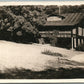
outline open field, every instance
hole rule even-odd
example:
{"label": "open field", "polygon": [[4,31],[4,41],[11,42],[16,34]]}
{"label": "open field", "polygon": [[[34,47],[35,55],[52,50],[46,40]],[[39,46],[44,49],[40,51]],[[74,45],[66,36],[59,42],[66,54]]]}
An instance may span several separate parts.
{"label": "open field", "polygon": [[[78,55],[82,55],[82,59],[83,57],[84,52],[77,51],[73,50],[74,51],[70,50],[64,49],[63,48],[53,47],[48,44],[44,45],[40,44],[19,44],[11,42],[4,41],[0,41],[0,71],[1,75],[0,73],[0,78],[68,78],[66,77],[70,78],[72,77],[72,78],[76,77],[74,74],[74,76],[68,76],[72,74],[70,73],[76,74],[77,72],[77,78],[78,76],[79,78],[79,73],[82,74],[80,73],[84,72],[84,61],[80,62],[76,60],[74,61],[72,58],[77,55],[78,57]],[[45,52],[48,51],[47,54],[49,51],[49,54],[48,55],[44,53],[41,52]],[[83,74],[80,76],[84,77]],[[55,74],[55,76],[52,75]]]}

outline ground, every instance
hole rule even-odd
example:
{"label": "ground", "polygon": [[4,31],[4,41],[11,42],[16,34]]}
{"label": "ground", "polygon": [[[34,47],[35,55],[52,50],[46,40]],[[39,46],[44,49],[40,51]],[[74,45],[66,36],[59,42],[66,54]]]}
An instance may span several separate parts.
{"label": "ground", "polygon": [[[51,68],[64,67],[68,66],[67,67],[71,66],[72,68],[72,64],[76,66],[76,65],[73,61],[70,65],[70,61],[71,63],[70,59],[74,56],[80,54],[84,54],[84,52],[75,51],[71,50],[68,50],[63,48],[53,47],[48,44],[43,45],[41,44],[19,44],[11,42],[4,41],[0,41],[0,65],[2,66],[0,66],[2,70],[6,68],[12,68],[16,67],[20,68],[24,68],[36,71],[41,71],[48,68],[53,67]],[[45,51],[48,50],[54,52],[59,53],[63,55],[62,57],[57,56],[53,56],[42,54],[43,51]],[[69,64],[67,64],[68,62]]]}
{"label": "ground", "polygon": [[[25,69],[37,72],[42,71],[46,71],[44,70],[51,69],[58,70],[60,68],[70,69],[73,68],[84,68],[84,61],[80,62],[81,61],[74,60],[74,56],[76,60],[76,55],[78,56],[82,55],[83,58],[84,52],[72,50],[69,50],[62,48],[50,46],[49,44],[43,44],[45,45],[39,44],[23,44],[10,42],[4,41],[0,41],[0,70],[1,72],[5,72],[7,70],[16,68],[21,69]],[[52,52],[61,54],[62,56],[47,55],[42,53],[42,52],[46,52],[44,51],[50,51]]]}

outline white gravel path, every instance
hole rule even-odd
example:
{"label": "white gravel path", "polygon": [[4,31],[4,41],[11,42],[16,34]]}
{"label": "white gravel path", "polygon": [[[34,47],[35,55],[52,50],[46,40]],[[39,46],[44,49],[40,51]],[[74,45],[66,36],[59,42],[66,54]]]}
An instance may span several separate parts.
{"label": "white gravel path", "polygon": [[49,45],[45,44],[47,45],[35,44],[31,44],[33,45],[27,44],[19,44],[11,42],[4,41],[0,41],[0,70],[5,70],[6,68],[10,68],[9,69],[17,67],[18,68],[23,68],[32,70],[37,71],[41,71],[47,68],[48,67],[52,67],[52,65],[50,65],[49,66],[48,61],[55,62],[56,62],[57,58],[56,56],[51,56],[42,54],[41,52],[46,50],[50,50],[54,52],[58,52],[62,54],[67,55],[67,57],[72,57],[74,55],[79,54],[84,52],[79,52],[79,53],[75,51],[65,49],[61,48],[53,47]]}

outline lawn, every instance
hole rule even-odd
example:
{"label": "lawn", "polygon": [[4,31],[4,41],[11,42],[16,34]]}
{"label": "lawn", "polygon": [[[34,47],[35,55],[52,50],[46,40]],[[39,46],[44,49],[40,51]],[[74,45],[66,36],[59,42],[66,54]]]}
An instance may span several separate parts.
{"label": "lawn", "polygon": [[[8,79],[6,78],[15,79],[34,79],[32,78],[37,79],[41,78],[43,79],[54,78],[52,79],[59,78],[73,78],[84,77],[84,74],[81,73],[84,72],[84,62],[82,61],[83,62],[78,62],[76,59],[76,61],[72,59],[74,56],[84,54],[84,52],[68,50],[63,48],[55,47],[53,47],[48,44],[43,45],[41,44],[22,44],[10,42],[4,41],[0,41],[0,78],[5,79],[5,78]],[[75,74],[77,75],[74,75]]]}

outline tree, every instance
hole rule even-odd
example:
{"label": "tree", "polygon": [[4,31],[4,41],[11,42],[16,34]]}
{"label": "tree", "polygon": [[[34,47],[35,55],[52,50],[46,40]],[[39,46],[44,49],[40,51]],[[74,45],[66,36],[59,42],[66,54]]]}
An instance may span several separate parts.
{"label": "tree", "polygon": [[[8,9],[6,8],[5,8],[1,10],[3,12],[1,13],[0,14],[1,21],[0,19],[1,26],[0,24],[2,38],[0,39],[9,40],[20,42],[35,42],[35,38],[36,38],[38,31],[34,28],[36,27],[32,26],[32,24],[25,19],[26,18],[21,15],[15,15],[11,10],[11,9],[6,10]],[[31,36],[32,39],[30,39]]]}

